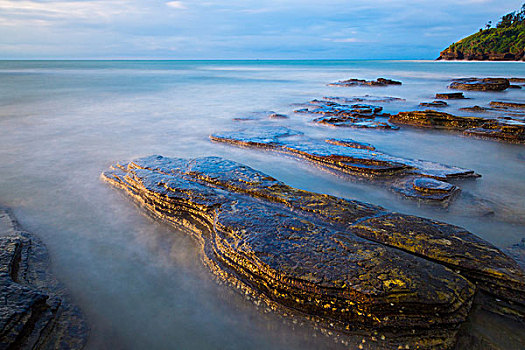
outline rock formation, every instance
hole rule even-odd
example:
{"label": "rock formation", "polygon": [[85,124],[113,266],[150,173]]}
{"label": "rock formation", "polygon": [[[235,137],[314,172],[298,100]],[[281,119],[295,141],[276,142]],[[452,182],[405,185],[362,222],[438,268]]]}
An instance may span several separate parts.
{"label": "rock formation", "polygon": [[511,119],[493,119],[478,117],[469,117],[457,116],[432,110],[426,110],[424,111],[419,111],[401,112],[390,117],[389,121],[395,124],[401,124],[427,128],[446,129],[462,131],[466,135],[471,135],[489,138],[516,143],[525,143],[525,122]]}
{"label": "rock formation", "polygon": [[[233,131],[214,134],[209,137],[216,142],[223,142],[240,146],[258,148],[275,151],[311,161],[323,168],[333,171],[372,180],[379,185],[385,186],[407,197],[429,202],[438,201],[444,206],[448,205],[449,201],[458,190],[457,187],[443,182],[454,178],[473,177],[480,177],[474,171],[427,161],[402,158],[389,155],[378,151],[371,145],[348,139],[336,139],[320,140],[310,139],[295,131],[283,127],[267,129],[263,128]],[[422,178],[435,178],[441,185],[436,186],[437,182],[422,180]]]}
{"label": "rock formation", "polygon": [[351,78],[353,79],[344,80],[333,83],[328,84],[328,86],[346,87],[357,86],[377,86],[398,85],[402,85],[402,82],[397,81],[383,78],[379,78],[375,80],[368,81],[363,79],[359,79]]}
{"label": "rock formation", "polygon": [[465,99],[463,93],[437,93],[435,96],[436,99]]}
{"label": "rock formation", "polygon": [[454,346],[456,331],[468,314],[476,287],[522,306],[525,293],[524,275],[515,262],[493,246],[461,228],[428,219],[388,212],[378,206],[305,191],[293,188],[267,175],[237,163],[216,157],[208,157],[189,160],[151,156],[128,163],[118,164],[101,176],[106,180],[125,191],[154,215],[193,235],[201,245],[205,262],[217,276],[277,309],[299,317],[307,317],[324,328],[341,333],[371,329],[389,334],[373,340],[389,348],[399,345],[424,349],[446,349]]}
{"label": "rock formation", "polygon": [[499,108],[503,108],[508,109],[506,108],[515,109],[525,109],[525,103],[512,102],[506,101],[493,101],[489,104],[493,107]]}
{"label": "rock formation", "polygon": [[311,114],[322,114],[323,116],[313,120],[313,122],[326,125],[341,127],[367,128],[382,129],[399,129],[395,126],[390,124],[385,120],[378,120],[375,118],[387,118],[391,114],[382,113],[382,107],[373,105],[361,104],[344,104],[326,100],[313,100],[308,103],[315,108],[306,108],[295,110],[294,113]]}
{"label": "rock formation", "polygon": [[82,349],[86,343],[88,330],[81,312],[69,302],[63,288],[49,273],[47,252],[45,246],[34,236],[22,230],[9,212],[4,209],[0,209],[0,292],[1,296],[0,315],[0,349]]}
{"label": "rock formation", "polygon": [[444,101],[434,100],[436,101],[428,102],[424,102],[420,103],[420,106],[425,107],[437,107],[435,108],[443,107],[447,107],[448,105],[448,103]]}
{"label": "rock formation", "polygon": [[363,102],[368,103],[382,103],[399,102],[403,102],[407,100],[398,97],[382,96],[362,95],[364,96],[342,97],[323,97],[323,100],[326,100],[345,104],[352,103],[359,103]]}
{"label": "rock formation", "polygon": [[465,78],[461,79],[455,79],[448,87],[452,89],[462,90],[489,91],[501,91],[505,90],[509,88],[510,84],[509,80],[504,78]]}

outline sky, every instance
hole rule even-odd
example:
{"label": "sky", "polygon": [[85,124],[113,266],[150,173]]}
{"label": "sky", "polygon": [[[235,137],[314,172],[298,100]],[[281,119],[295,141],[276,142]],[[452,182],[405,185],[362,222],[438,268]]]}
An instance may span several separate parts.
{"label": "sky", "polygon": [[478,30],[490,20],[495,23],[502,15],[520,8],[524,0],[316,0],[136,0],[0,0],[0,59],[255,59],[433,59],[450,44]]}

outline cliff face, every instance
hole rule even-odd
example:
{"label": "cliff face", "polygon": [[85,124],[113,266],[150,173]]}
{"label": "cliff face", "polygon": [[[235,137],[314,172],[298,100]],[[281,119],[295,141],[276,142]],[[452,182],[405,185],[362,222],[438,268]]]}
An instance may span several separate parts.
{"label": "cliff face", "polygon": [[438,60],[480,60],[503,61],[525,61],[525,4],[521,11],[517,13],[512,13],[505,15],[495,28],[489,28],[478,32],[460,40],[460,41],[451,45],[440,53]]}

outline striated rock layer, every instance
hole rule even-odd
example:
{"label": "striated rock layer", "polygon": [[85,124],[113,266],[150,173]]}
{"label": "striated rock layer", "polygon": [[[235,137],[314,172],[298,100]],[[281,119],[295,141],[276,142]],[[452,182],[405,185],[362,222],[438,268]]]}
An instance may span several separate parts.
{"label": "striated rock layer", "polygon": [[401,112],[390,117],[389,121],[395,124],[401,124],[427,128],[446,129],[462,131],[466,135],[471,135],[478,136],[516,143],[525,143],[525,123],[519,120],[507,119],[492,119],[480,117],[470,117],[456,116],[451,114],[430,110],[424,111],[417,111]]}
{"label": "striated rock layer", "polygon": [[452,89],[463,90],[471,91],[469,90],[480,91],[501,91],[505,90],[510,87],[510,83],[508,79],[504,78],[464,78],[460,79],[455,79],[448,87]]}
{"label": "striated rock layer", "polygon": [[461,177],[478,177],[479,175],[472,170],[421,160],[410,159],[392,156],[378,151],[370,145],[359,143],[349,139],[332,139],[321,141],[309,138],[296,131],[282,127],[269,129],[264,128],[239,130],[212,134],[209,138],[213,141],[222,142],[242,146],[267,149],[306,159],[340,171],[344,173],[368,175],[372,176],[379,175],[387,176],[408,174],[434,178],[442,180]]}
{"label": "striated rock layer", "polygon": [[[151,156],[125,164],[118,164],[102,175],[105,180],[124,190],[152,213],[186,232],[193,234],[201,244],[205,261],[218,276],[278,309],[284,308],[293,314],[306,316],[323,326],[341,333],[371,328],[397,334],[411,348],[452,348],[457,327],[468,315],[476,287],[470,280],[500,297],[523,303],[525,284],[523,273],[515,263],[496,248],[461,228],[422,218],[387,212],[382,207],[293,188],[267,175],[235,162],[215,157],[198,158],[189,160]],[[386,341],[396,342],[390,336]]]}
{"label": "striated rock layer", "polygon": [[[424,160],[410,159],[392,156],[378,151],[374,146],[349,139],[333,139],[321,140],[311,139],[295,131],[283,127],[267,129],[263,128],[239,130],[214,134],[210,136],[211,140],[217,142],[222,142],[244,147],[259,148],[283,153],[295,157],[306,159],[319,165],[323,168],[363,178],[373,178],[374,182],[381,184],[406,197],[424,202],[434,202],[446,207],[454,196],[459,192],[459,188],[439,180],[449,180],[454,178],[473,177],[480,177],[474,171],[457,167],[449,166]],[[433,182],[424,178],[435,178]]]}
{"label": "striated rock layer", "polygon": [[86,343],[88,330],[81,312],[73,305],[69,303],[60,284],[48,273],[48,258],[46,250],[42,243],[35,237],[21,229],[7,210],[0,208],[0,345],[0,349],[82,349]]}

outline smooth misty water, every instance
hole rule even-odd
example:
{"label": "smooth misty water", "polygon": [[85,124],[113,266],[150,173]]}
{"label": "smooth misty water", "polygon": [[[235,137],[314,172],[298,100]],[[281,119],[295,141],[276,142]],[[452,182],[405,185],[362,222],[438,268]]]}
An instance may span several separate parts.
{"label": "smooth misty water", "polygon": [[[406,129],[395,132],[328,128],[311,124],[308,117],[296,115],[289,120],[268,122],[277,125],[287,125],[316,137],[347,137],[373,144],[380,150],[396,155],[431,160],[472,169],[484,176],[480,180],[458,181],[463,191],[492,201],[497,209],[494,215],[482,217],[465,208],[466,201],[461,197],[449,209],[420,205],[365,181],[352,181],[326,173],[307,163],[275,154],[210,143],[207,137],[210,133],[239,126],[231,119],[256,111],[270,110],[291,114],[293,104],[324,96],[349,96],[369,94],[407,98],[405,103],[384,104],[386,111],[411,110],[422,101],[430,101],[436,92],[445,92],[450,78],[469,76],[524,76],[523,63],[478,63],[375,61],[190,61],[26,62],[4,61],[0,63],[0,205],[10,207],[24,227],[41,237],[49,248],[54,272],[69,288],[74,299],[86,313],[92,332],[89,344],[90,349],[218,348],[229,349],[260,348],[304,349],[336,346],[325,338],[314,338],[309,328],[292,329],[272,314],[266,314],[227,287],[219,286],[201,262],[196,244],[187,236],[147,217],[125,197],[99,180],[99,174],[114,162],[152,154],[180,157],[218,155],[242,162],[297,187],[378,204],[392,210],[434,218],[462,226],[504,249],[525,237],[525,150],[522,146],[463,137],[456,133]],[[379,88],[335,88],[325,86],[328,82],[353,77],[372,79],[380,76],[402,80],[403,86]],[[472,99],[454,103],[447,111],[456,112],[459,106],[484,105],[495,98],[524,102],[525,89],[494,93],[467,93]],[[255,126],[258,122],[243,122],[244,127]]]}

